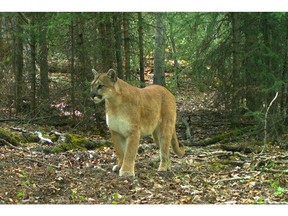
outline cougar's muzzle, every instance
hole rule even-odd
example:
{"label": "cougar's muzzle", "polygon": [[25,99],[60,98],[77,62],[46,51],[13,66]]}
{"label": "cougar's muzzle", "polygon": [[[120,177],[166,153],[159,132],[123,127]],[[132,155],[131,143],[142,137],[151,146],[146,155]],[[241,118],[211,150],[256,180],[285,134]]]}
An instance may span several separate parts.
{"label": "cougar's muzzle", "polygon": [[94,92],[91,92],[90,94],[90,98],[96,103],[98,103],[102,101],[103,100],[103,96],[98,94]]}

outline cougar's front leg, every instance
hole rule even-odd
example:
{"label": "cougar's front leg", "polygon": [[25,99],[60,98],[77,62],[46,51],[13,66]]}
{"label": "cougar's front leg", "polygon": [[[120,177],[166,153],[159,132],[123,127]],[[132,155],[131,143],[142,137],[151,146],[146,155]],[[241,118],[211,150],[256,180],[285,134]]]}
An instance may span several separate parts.
{"label": "cougar's front leg", "polygon": [[115,151],[117,158],[117,164],[113,166],[112,170],[115,172],[117,172],[119,171],[121,167],[123,162],[124,154],[126,147],[126,140],[123,136],[118,133],[114,131],[111,131],[112,143],[113,141]]}
{"label": "cougar's front leg", "polygon": [[123,160],[122,166],[119,173],[119,176],[135,176],[134,168],[135,164],[136,155],[137,155],[138,148],[140,137],[140,131],[138,130],[136,131],[135,129],[127,138],[127,144],[126,149]]}

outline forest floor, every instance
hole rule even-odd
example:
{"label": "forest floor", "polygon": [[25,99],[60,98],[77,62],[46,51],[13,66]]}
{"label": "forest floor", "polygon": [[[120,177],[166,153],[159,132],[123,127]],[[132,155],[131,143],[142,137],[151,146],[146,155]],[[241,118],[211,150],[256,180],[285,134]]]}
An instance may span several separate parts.
{"label": "forest floor", "polygon": [[[266,150],[262,153],[223,150],[219,142],[204,146],[186,146],[186,155],[180,159],[171,152],[171,170],[165,173],[157,172],[157,167],[159,163],[159,151],[150,137],[141,140],[135,167],[136,176],[132,178],[118,177],[117,173],[112,172],[112,168],[116,161],[114,150],[110,145],[91,150],[72,150],[55,154],[32,150],[39,144],[35,143],[25,147],[14,148],[8,145],[0,145],[0,204],[288,204],[288,152],[276,146],[267,146]],[[188,90],[185,97],[182,93],[177,96],[179,111],[188,115],[191,126],[193,141],[197,142],[204,139],[222,134],[229,130],[229,124],[225,123],[225,117],[211,108],[209,94],[200,93],[196,94]],[[185,139],[183,126],[178,122],[177,127],[180,142]],[[10,123],[0,126],[8,128],[14,125]],[[37,129],[38,125],[30,125],[30,129]],[[242,142],[255,142],[248,139]]]}

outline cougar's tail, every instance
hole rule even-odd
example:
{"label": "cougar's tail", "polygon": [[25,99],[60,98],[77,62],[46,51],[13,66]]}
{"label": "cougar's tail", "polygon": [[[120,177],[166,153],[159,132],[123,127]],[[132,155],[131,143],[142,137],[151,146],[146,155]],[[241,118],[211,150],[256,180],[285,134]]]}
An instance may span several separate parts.
{"label": "cougar's tail", "polygon": [[172,148],[174,152],[174,153],[180,157],[184,156],[185,152],[184,146],[181,146],[180,148],[176,133],[176,131],[175,129],[173,134],[172,141]]}

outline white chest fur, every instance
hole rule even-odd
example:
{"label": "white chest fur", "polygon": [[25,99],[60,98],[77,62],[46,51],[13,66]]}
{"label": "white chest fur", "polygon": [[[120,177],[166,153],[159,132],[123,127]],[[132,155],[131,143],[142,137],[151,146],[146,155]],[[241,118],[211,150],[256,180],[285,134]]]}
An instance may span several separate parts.
{"label": "white chest fur", "polygon": [[112,115],[106,114],[106,123],[109,128],[110,129],[119,133],[125,136],[129,133],[130,130],[128,122],[126,120],[119,117],[116,117]]}

